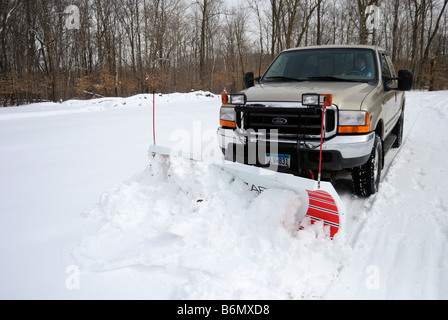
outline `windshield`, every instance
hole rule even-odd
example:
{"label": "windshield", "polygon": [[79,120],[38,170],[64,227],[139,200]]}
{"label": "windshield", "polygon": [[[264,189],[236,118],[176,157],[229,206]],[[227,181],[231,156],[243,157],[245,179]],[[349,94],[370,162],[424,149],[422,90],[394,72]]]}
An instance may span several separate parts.
{"label": "windshield", "polygon": [[373,50],[365,49],[335,49],[316,49],[289,51],[281,53],[271,65],[261,80],[262,83],[271,82],[315,81],[339,81],[362,82],[369,82],[377,80],[377,74]]}

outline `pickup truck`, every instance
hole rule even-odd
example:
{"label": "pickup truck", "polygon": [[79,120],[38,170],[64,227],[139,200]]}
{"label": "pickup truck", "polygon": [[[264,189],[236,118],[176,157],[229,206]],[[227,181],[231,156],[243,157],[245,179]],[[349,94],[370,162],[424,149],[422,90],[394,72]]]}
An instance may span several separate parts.
{"label": "pickup truck", "polygon": [[219,146],[227,160],[261,167],[314,179],[318,173],[331,178],[341,171],[351,172],[354,192],[361,196],[370,196],[378,191],[385,154],[392,148],[398,148],[402,142],[405,106],[405,91],[412,89],[413,75],[409,70],[401,70],[396,74],[388,52],[376,46],[355,45],[343,46],[331,45],[294,48],[283,51],[274,60],[262,76],[254,79],[254,72],[247,72],[244,78],[245,90],[234,94],[222,93],[222,105],[220,111],[220,126],[217,131]]}

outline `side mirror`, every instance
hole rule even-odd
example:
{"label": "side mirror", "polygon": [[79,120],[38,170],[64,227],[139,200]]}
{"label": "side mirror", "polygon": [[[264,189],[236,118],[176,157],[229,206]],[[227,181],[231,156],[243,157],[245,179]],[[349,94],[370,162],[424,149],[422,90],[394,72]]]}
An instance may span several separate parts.
{"label": "side mirror", "polygon": [[246,89],[247,89],[254,86],[255,85],[254,81],[255,81],[254,77],[254,73],[251,71],[250,71],[246,73],[244,77],[244,84]]}
{"label": "side mirror", "polygon": [[[385,91],[396,90],[404,91],[408,91],[412,89],[413,83],[413,75],[411,71],[406,69],[401,69],[403,70],[399,70],[397,78],[393,78],[383,75],[384,87]],[[393,81],[391,80],[398,80],[398,88],[393,88],[389,87],[389,81]]]}
{"label": "side mirror", "polygon": [[401,69],[403,70],[399,70],[398,75],[398,90],[404,91],[408,91],[412,89],[413,83],[413,75],[411,71],[406,69]]}

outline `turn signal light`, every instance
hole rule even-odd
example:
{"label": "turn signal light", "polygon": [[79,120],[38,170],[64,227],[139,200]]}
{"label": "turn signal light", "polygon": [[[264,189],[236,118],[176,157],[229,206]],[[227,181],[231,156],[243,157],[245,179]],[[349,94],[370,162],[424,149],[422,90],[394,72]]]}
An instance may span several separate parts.
{"label": "turn signal light", "polygon": [[236,123],[232,121],[220,120],[220,125],[223,127],[232,128],[236,128]]}
{"label": "turn signal light", "polygon": [[[367,133],[370,132],[370,118],[368,112],[352,111],[340,111],[340,123],[339,127],[338,132],[342,134]],[[361,114],[364,117],[360,117]]]}
{"label": "turn signal light", "polygon": [[228,99],[227,101],[228,94],[223,93],[221,94],[222,104],[224,105],[228,104]]}

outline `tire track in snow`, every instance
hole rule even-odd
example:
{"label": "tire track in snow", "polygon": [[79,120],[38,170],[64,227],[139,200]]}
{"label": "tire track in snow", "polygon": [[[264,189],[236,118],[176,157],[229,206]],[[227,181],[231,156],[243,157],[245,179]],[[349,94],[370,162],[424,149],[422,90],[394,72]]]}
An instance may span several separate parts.
{"label": "tire track in snow", "polygon": [[[448,174],[445,169],[443,155],[440,157],[440,149],[448,142],[446,124],[448,113],[442,104],[433,99],[433,94],[414,92],[408,94],[403,144],[397,151],[396,156],[386,168],[378,193],[370,198],[349,204],[351,219],[351,224],[347,237],[348,244],[353,247],[353,260],[345,266],[338,279],[328,292],[326,298],[389,299],[439,299],[448,297],[446,271],[448,267],[446,239],[447,235],[447,206],[442,196],[448,187],[445,178]],[[368,285],[373,276],[377,280],[375,288]],[[369,273],[373,269],[375,273]]]}

